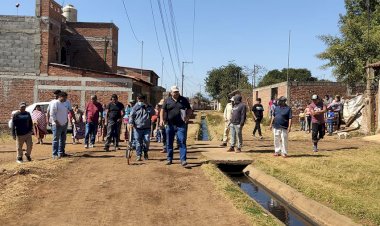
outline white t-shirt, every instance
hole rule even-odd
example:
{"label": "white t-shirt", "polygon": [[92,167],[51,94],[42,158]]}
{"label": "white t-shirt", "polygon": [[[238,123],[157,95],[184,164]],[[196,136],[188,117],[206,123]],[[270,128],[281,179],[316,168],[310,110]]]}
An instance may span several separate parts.
{"label": "white t-shirt", "polygon": [[70,101],[61,102],[57,100],[58,101],[52,101],[50,111],[50,115],[52,122],[53,125],[55,125],[55,121],[58,121],[60,125],[64,125],[68,123],[68,114],[72,109],[72,107]]}
{"label": "white t-shirt", "polygon": [[59,101],[56,99],[52,100],[51,100],[49,104],[46,112],[48,112],[49,114],[49,120],[48,118],[50,125],[53,121],[51,115],[50,117],[50,109],[52,109],[52,106],[54,102]]}

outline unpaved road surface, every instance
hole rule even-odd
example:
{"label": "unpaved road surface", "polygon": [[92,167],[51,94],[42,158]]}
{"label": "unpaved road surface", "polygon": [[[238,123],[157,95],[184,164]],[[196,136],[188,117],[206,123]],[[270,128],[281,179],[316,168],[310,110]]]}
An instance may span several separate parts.
{"label": "unpaved road surface", "polygon": [[[179,165],[178,159],[170,166],[165,166],[165,154],[161,154],[158,144],[154,144],[150,156],[151,160],[144,161],[140,164],[128,165],[124,156],[124,151],[110,152],[103,152],[100,147],[88,151],[82,150],[82,145],[75,147],[76,151],[72,151],[74,146],[68,146],[68,152],[76,154],[71,158],[77,158],[63,170],[56,175],[54,179],[31,187],[27,198],[6,214],[0,221],[0,225],[249,225],[247,218],[236,210],[231,203],[216,192],[214,186],[203,173],[197,158],[200,148],[194,148],[188,156],[192,169],[185,169]],[[14,161],[14,145],[2,145],[0,152],[0,164],[9,161]],[[35,146],[34,155],[36,161],[53,161],[42,159],[49,156],[50,145]],[[174,156],[178,158],[178,152]],[[24,163],[26,167],[28,163]]]}

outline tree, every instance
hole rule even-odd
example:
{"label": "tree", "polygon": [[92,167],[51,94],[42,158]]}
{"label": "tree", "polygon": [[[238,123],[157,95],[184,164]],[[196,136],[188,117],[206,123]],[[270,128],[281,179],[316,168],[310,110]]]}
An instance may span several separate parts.
{"label": "tree", "polygon": [[210,103],[210,100],[201,93],[199,92],[197,92],[194,96],[193,98],[199,101],[199,102],[208,103],[206,104]]}
{"label": "tree", "polygon": [[207,72],[207,76],[205,80],[206,86],[206,90],[210,95],[214,99],[222,102],[222,105],[227,102],[229,93],[237,89],[245,89],[252,88],[252,86],[248,81],[248,76],[241,66],[239,66],[233,63],[229,63],[228,65],[220,66],[222,67],[212,69],[212,70]]}
{"label": "tree", "polygon": [[[340,15],[340,19],[338,24],[340,32],[340,36],[324,35],[318,37],[327,45],[327,49],[323,52],[317,55],[318,58],[329,61],[321,67],[326,68],[333,67],[333,73],[337,80],[348,84],[352,84],[365,81],[365,72],[364,68],[367,62],[373,62],[380,59],[380,4],[378,0],[345,0],[346,15]],[[368,8],[367,1],[369,1],[369,6]]]}
{"label": "tree", "polygon": [[[261,87],[287,81],[287,77],[288,69],[284,67],[281,71],[276,69],[274,70],[269,71],[266,75],[265,74],[259,83],[257,87]],[[318,79],[312,76],[311,72],[307,69],[299,69],[289,68],[289,77],[289,81],[300,81],[298,82],[307,81],[317,81]]]}

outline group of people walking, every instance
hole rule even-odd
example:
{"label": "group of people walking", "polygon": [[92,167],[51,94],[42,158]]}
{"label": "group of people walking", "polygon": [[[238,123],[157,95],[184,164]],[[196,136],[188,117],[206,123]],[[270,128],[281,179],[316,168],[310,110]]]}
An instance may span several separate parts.
{"label": "group of people walking", "polygon": [[32,114],[26,111],[26,102],[20,103],[19,110],[13,115],[12,122],[12,134],[17,144],[17,162],[23,163],[23,152],[22,148],[25,143],[27,147],[25,155],[28,161],[31,161],[32,144],[32,135],[37,135],[38,143],[42,144],[44,136],[47,134],[47,125],[51,123],[51,129],[53,134],[52,145],[52,159],[58,159],[68,156],[66,152],[66,141],[68,124],[71,124],[73,131],[73,144],[77,143],[79,139],[84,139],[85,149],[95,147],[96,137],[100,133],[105,135],[104,151],[109,151],[112,144],[116,150],[120,149],[120,138],[123,122],[125,129],[125,138],[129,138],[128,133],[134,134],[131,142],[136,149],[137,161],[148,160],[148,155],[151,135],[155,129],[157,141],[162,141],[163,145],[162,153],[167,153],[167,165],[171,165],[173,160],[173,144],[175,136],[180,150],[180,159],[182,167],[187,165],[187,148],[186,144],[187,134],[187,124],[192,113],[189,101],[180,94],[177,86],[172,86],[170,95],[167,99],[163,100],[154,108],[146,102],[146,96],[142,95],[137,95],[137,102],[131,101],[126,107],[118,100],[118,96],[114,94],[110,97],[110,101],[106,106],[99,103],[96,95],[92,95],[90,100],[86,105],[84,111],[81,111],[77,105],[72,106],[70,102],[67,98],[68,94],[59,90],[54,92],[55,99],[50,101],[47,111],[47,116],[38,104]]}
{"label": "group of people walking", "polygon": [[[326,103],[326,96],[324,100],[314,93],[311,98],[310,104],[305,109],[301,109],[301,112],[299,116],[300,120],[301,131],[306,131],[312,134],[313,152],[318,152],[318,142],[323,139],[326,133],[326,128],[329,135],[333,134],[333,126],[336,125],[339,130],[342,112],[341,96],[336,96],[334,100]],[[293,115],[292,108],[287,105],[287,97],[281,96],[280,98],[272,100],[269,106],[270,122],[269,126],[273,133],[274,143],[274,156],[279,156],[288,157],[288,135],[292,130],[292,123]],[[224,116],[225,124],[222,147],[227,146],[228,137],[230,140],[230,148],[226,151],[240,153],[243,142],[242,129],[246,120],[246,111],[247,107],[241,102],[242,97],[239,95],[231,97],[224,110]],[[258,133],[259,139],[263,139],[261,128],[261,123],[263,119],[264,108],[259,97],[252,108],[253,118],[255,123],[252,136],[256,137],[256,133]],[[236,143],[237,139],[237,148],[235,149]]]}

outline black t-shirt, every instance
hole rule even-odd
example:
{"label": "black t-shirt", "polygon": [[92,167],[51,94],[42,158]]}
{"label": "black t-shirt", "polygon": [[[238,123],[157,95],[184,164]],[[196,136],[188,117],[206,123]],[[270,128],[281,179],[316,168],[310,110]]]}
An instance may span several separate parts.
{"label": "black t-shirt", "polygon": [[107,105],[108,115],[108,120],[114,121],[115,122],[119,119],[121,119],[121,111],[124,111],[124,105],[120,102],[115,103],[111,102]]}
{"label": "black t-shirt", "polygon": [[12,134],[14,136],[18,135],[19,136],[25,135],[33,131],[33,122],[31,116],[29,112],[25,111],[26,112],[18,112],[14,114],[12,121],[13,121]]}
{"label": "black t-shirt", "polygon": [[261,119],[263,118],[263,113],[264,109],[262,104],[255,104],[252,108],[253,113],[255,114],[256,118]]}
{"label": "black t-shirt", "polygon": [[186,123],[182,120],[181,114],[181,109],[184,115],[186,110],[191,109],[191,107],[188,100],[184,97],[180,96],[176,102],[172,97],[167,98],[164,103],[162,107],[166,114],[166,121],[171,125],[181,126]]}

